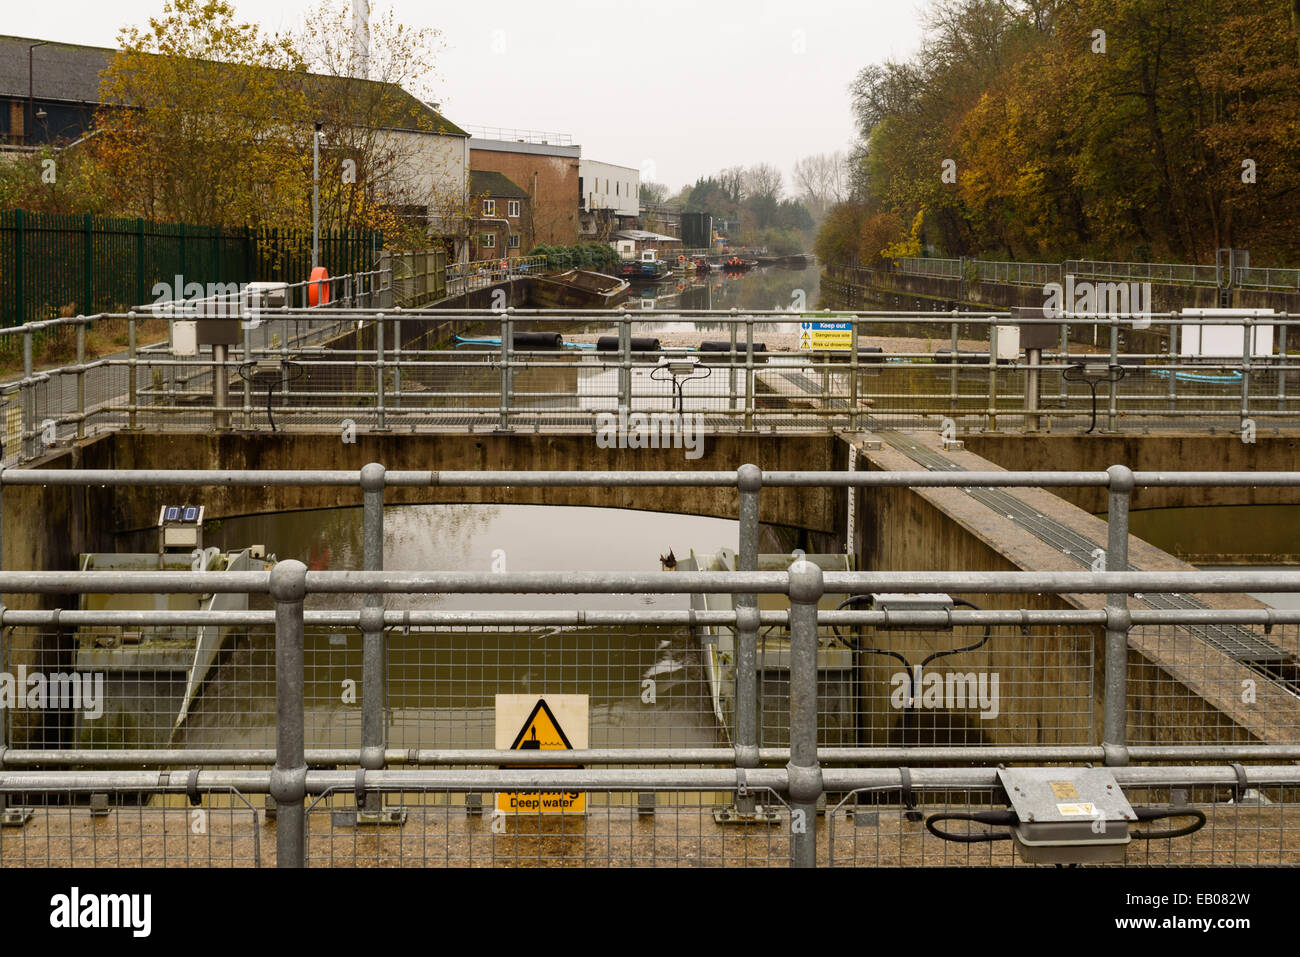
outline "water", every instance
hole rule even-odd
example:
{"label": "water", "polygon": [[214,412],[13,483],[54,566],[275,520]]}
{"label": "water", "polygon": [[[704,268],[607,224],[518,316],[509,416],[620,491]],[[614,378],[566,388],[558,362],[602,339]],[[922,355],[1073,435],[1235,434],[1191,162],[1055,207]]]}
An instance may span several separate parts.
{"label": "water", "polygon": [[627,307],[636,308],[645,302],[644,308],[697,310],[714,309],[749,309],[778,310],[800,307],[811,310],[818,307],[820,291],[820,267],[815,265],[797,268],[775,266],[759,267],[743,273],[711,272],[702,276],[689,274],[658,283],[632,283]]}
{"label": "water", "polygon": [[[402,748],[492,748],[494,744],[494,697],[505,693],[589,695],[591,747],[709,747],[724,743],[725,732],[715,717],[697,642],[685,628],[480,627],[390,629],[387,640],[387,746]],[[616,509],[515,505],[421,505],[389,507],[385,512],[385,565],[386,569],[488,571],[504,562],[507,571],[590,570],[659,571],[659,554],[737,545],[736,521]],[[183,747],[270,747],[274,736],[274,642],[269,628],[231,638],[176,742]],[[308,747],[360,747],[363,638],[355,628],[309,628],[306,637],[306,702]],[[261,542],[280,559],[297,558],[317,569],[361,568],[362,547],[360,508],[236,517],[208,530],[205,541],[228,548]],[[386,601],[389,609],[466,610],[687,609],[688,596],[393,595]],[[161,712],[132,730],[138,744],[156,743],[170,722]],[[308,609],[358,608],[359,596],[310,595]]]}

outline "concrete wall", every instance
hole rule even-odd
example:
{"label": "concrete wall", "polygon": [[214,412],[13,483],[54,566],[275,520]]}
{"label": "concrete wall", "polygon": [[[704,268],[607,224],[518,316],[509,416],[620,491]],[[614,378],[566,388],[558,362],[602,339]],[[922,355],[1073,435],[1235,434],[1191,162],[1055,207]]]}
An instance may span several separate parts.
{"label": "concrete wall", "polygon": [[[1300,469],[1300,438],[1265,434],[1261,429],[1255,443],[1243,443],[1237,435],[1183,435],[1177,434],[1127,435],[1004,435],[974,434],[962,437],[968,449],[1008,470],[1103,470],[1118,463],[1139,471],[1184,470],[1247,471],[1286,471]],[[1135,510],[1178,507],[1209,507],[1231,505],[1300,505],[1300,489],[1293,487],[1188,488],[1136,489],[1130,507]],[[1105,489],[1052,488],[1052,493],[1094,514],[1107,510]]]}

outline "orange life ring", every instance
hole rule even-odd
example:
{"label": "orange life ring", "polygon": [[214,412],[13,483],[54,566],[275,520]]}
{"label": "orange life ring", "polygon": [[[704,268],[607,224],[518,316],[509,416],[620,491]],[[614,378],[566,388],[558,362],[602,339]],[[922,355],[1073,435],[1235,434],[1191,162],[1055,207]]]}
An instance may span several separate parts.
{"label": "orange life ring", "polygon": [[500,268],[504,269],[508,268],[508,264],[506,260],[502,260],[499,265],[500,265]]}
{"label": "orange life ring", "polygon": [[329,276],[328,271],[322,266],[316,266],[311,273],[307,293],[309,306],[327,305],[330,301],[330,294],[328,282]]}
{"label": "orange life ring", "polygon": [[686,260],[684,255],[679,255],[677,259],[678,263],[684,263]]}

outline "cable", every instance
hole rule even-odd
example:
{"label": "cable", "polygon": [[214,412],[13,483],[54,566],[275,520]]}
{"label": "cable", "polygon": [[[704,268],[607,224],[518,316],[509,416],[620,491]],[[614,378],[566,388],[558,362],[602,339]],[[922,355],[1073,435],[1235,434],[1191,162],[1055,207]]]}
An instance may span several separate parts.
{"label": "cable", "polygon": [[1101,382],[1117,383],[1124,378],[1126,371],[1122,365],[1113,364],[1108,366],[1107,376],[1101,377],[1094,377],[1086,374],[1086,365],[1081,363],[1067,366],[1061,373],[1064,380],[1070,382],[1082,382],[1090,388],[1092,400],[1091,422],[1089,429],[1083,434],[1091,434],[1095,429],[1097,417],[1097,388]]}
{"label": "cable", "polygon": [[1155,831],[1133,830],[1129,833],[1134,839],[1148,840],[1167,839],[1190,835],[1205,826],[1207,819],[1204,812],[1196,809],[1167,809],[1134,807],[1137,821],[1152,821],[1170,818],[1185,817],[1197,818],[1192,824],[1177,828]]}
{"label": "cable", "polygon": [[1012,839],[1011,831],[1003,832],[988,831],[972,834],[956,834],[941,830],[936,826],[937,822],[951,820],[963,820],[995,826],[1001,825],[1012,826],[1019,823],[1014,810],[1007,810],[961,813],[940,813],[931,815],[925,822],[926,829],[940,839],[960,843],[975,843],[992,842]]}

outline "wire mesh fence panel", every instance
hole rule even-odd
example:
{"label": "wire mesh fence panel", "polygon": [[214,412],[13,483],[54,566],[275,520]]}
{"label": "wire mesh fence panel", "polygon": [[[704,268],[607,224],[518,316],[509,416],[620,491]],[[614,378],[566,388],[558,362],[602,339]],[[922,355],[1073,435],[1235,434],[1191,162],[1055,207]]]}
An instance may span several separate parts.
{"label": "wire mesh fence panel", "polygon": [[[870,628],[822,629],[819,656],[819,745],[826,747],[897,747],[1019,745],[1089,745],[1096,738],[1093,637],[1064,627],[961,626],[951,630],[923,631]],[[771,629],[759,636],[760,747],[785,747],[789,740],[789,678],[788,643],[782,630]]]}
{"label": "wire mesh fence panel", "polygon": [[[1251,625],[1195,625],[1136,626],[1131,632],[1128,689],[1128,733],[1130,744],[1293,744],[1300,735],[1300,636],[1295,625],[1278,625],[1268,631]],[[1149,596],[1154,603],[1165,604],[1183,596]]]}
{"label": "wire mesh fence panel", "polygon": [[598,790],[584,792],[585,810],[581,813],[501,812],[494,794],[440,790],[391,792],[383,795],[385,807],[406,809],[402,827],[356,827],[347,811],[356,804],[352,793],[332,792],[311,803],[307,814],[307,865],[313,867],[443,866],[456,867],[786,867],[789,862],[789,810],[777,794],[758,788],[753,792],[759,805],[771,813],[772,823],[733,828],[716,822],[714,812],[730,803],[728,792],[689,790],[627,792]]}
{"label": "wire mesh fence panel", "polygon": [[274,833],[266,841],[257,810],[249,800],[232,788],[196,791],[194,804],[185,795],[130,792],[31,794],[0,792],[0,800],[17,823],[0,827],[0,868],[47,867],[151,868],[160,867],[195,867],[214,868],[259,867],[265,865],[264,844],[274,848]]}
{"label": "wire mesh fence panel", "polygon": [[[971,815],[1006,809],[1008,803],[1000,788],[913,789],[907,796],[897,788],[886,790],[859,790],[827,798],[825,856],[831,866],[983,867],[996,866],[1055,866],[1049,863],[1027,863],[1012,838],[1009,826],[971,820]],[[1190,788],[1146,787],[1125,789],[1125,797],[1134,809],[1150,809],[1164,819],[1129,824],[1121,861],[1082,866],[1168,867],[1173,866],[1300,866],[1300,795],[1294,787],[1248,790],[1237,796],[1231,788]],[[930,829],[931,824],[956,839],[943,839]],[[1169,832],[1194,828],[1190,834],[1170,836]]]}
{"label": "wire mesh fence panel", "polygon": [[[76,631],[40,631],[28,628],[6,628],[4,671],[25,694],[16,695],[15,707],[7,710],[6,743],[12,748],[94,750],[178,748],[267,748],[275,745],[276,699],[274,634],[270,628],[231,627],[218,633],[216,628],[101,628],[89,626]],[[353,628],[305,629],[306,738],[308,748],[360,747],[362,656],[360,633]],[[207,668],[201,667],[200,630],[204,649],[217,648]]]}
{"label": "wire mesh fence panel", "polygon": [[435,630],[389,631],[387,638],[387,743],[389,747],[439,749],[495,748],[496,694],[556,695],[587,695],[590,748],[710,748],[726,743],[718,723],[698,645],[688,630],[651,626],[633,629],[490,627]]}

